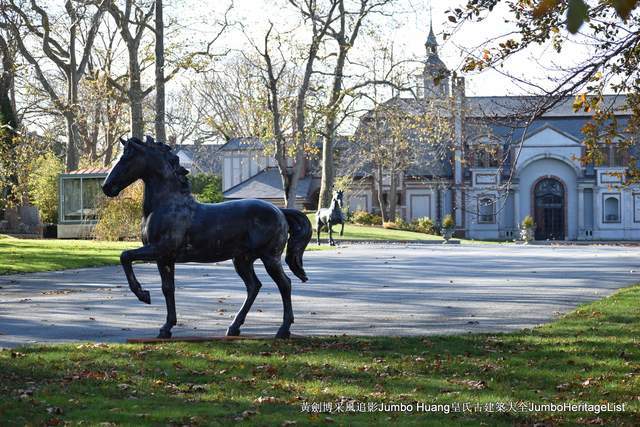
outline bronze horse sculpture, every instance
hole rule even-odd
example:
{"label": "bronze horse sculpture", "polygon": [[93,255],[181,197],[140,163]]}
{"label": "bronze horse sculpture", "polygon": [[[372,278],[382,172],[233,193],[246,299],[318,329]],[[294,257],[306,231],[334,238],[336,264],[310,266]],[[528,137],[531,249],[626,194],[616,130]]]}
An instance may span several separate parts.
{"label": "bronze horse sculpture", "polygon": [[291,281],[284,272],[280,257],[287,246],[286,262],[293,273],[304,282],[308,280],[303,267],[303,253],[312,236],[311,223],[303,213],[292,209],[280,209],[270,203],[258,200],[244,200],[210,204],[199,203],[192,197],[186,169],[179,165],[179,160],[168,145],[155,142],[148,136],[144,142],[136,138],[120,141],[124,146],[123,154],[104,181],[102,188],[106,196],[113,197],[140,178],[145,186],[143,206],[142,233],[143,246],[137,249],[124,251],[121,255],[121,261],[130,289],[142,302],[150,304],[150,293],[142,288],[135,276],[132,266],[133,261],[157,262],[167,309],[166,323],[160,329],[158,338],[169,338],[176,321],[174,272],[175,263],[192,262],[216,262],[232,259],[236,271],[246,285],[247,297],[227,331],[227,336],[238,336],[247,315],[261,287],[252,265],[258,258],[262,261],[267,272],[277,285],[282,298],[284,311],[283,322],[276,334],[276,338],[288,338],[294,319],[291,302]]}
{"label": "bronze horse sculpture", "polygon": [[333,238],[333,232],[332,227],[337,224],[341,224],[340,236],[343,236],[344,230],[344,217],[342,212],[343,204],[343,190],[334,191],[330,207],[328,208],[320,208],[316,213],[317,244],[321,245],[320,238],[321,229],[325,226],[327,227],[329,236],[329,243],[331,246],[335,246],[335,242]]}

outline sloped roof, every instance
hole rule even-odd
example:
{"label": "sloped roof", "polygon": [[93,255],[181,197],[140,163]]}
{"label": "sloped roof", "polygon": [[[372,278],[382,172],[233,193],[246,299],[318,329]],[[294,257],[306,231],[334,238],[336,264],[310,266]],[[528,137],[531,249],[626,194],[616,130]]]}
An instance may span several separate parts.
{"label": "sloped roof", "polygon": [[69,175],[88,175],[107,174],[111,171],[109,167],[95,167],[93,168],[87,168],[79,169],[67,172],[66,174]]}
{"label": "sloped roof", "polygon": [[255,137],[233,137],[219,149],[222,151],[235,150],[241,150],[262,149],[265,147],[262,141]]}
{"label": "sloped roof", "polygon": [[[227,190],[223,194],[225,199],[243,199],[247,198],[270,199],[277,199],[283,197],[283,190],[281,177],[277,168],[267,168],[250,178]],[[299,181],[296,191],[296,198],[306,199],[310,190],[312,178],[307,176]]]}
{"label": "sloped roof", "polygon": [[[465,116],[471,118],[497,118],[524,117],[532,114],[536,108],[548,103],[549,99],[541,96],[468,96],[464,98],[466,103]],[[423,113],[427,107],[430,108],[439,107],[441,115],[450,115],[448,103],[443,100],[439,103],[426,104],[423,99],[407,98],[396,96],[386,101],[383,106],[403,109],[411,114]],[[574,97],[564,97],[540,117],[545,118],[578,118],[591,117],[593,113],[581,110],[574,113],[573,107]],[[604,106],[613,108],[619,115],[627,115],[631,113],[623,109],[625,97],[621,95],[604,95]]]}
{"label": "sloped roof", "polygon": [[[530,114],[534,112],[536,108],[549,100],[545,97],[537,96],[489,96],[485,97],[467,97],[467,114],[474,117],[506,117],[521,114]],[[554,106],[542,115],[543,118],[556,117],[590,117],[593,113],[582,110],[576,111],[573,109],[574,97],[564,97]],[[623,110],[623,105],[625,101],[625,97],[620,95],[604,95],[604,105],[608,108],[612,108],[622,115],[629,114],[629,112]]]}
{"label": "sloped roof", "polygon": [[182,152],[188,155],[191,159],[196,169],[202,172],[214,174],[221,172],[220,151],[222,144],[182,144],[174,147],[173,151],[176,153]]}

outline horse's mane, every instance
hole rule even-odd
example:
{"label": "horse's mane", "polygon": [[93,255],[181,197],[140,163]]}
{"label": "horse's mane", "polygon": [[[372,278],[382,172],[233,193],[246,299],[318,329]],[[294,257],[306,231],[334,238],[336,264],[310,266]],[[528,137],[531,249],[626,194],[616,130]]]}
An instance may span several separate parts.
{"label": "horse's mane", "polygon": [[166,161],[173,171],[180,185],[181,192],[187,194],[191,194],[191,187],[190,182],[186,176],[190,172],[180,165],[178,156],[173,153],[170,146],[161,142],[155,142],[153,138],[147,135],[144,142],[135,137],[131,138],[134,142],[156,150],[159,150],[164,160]]}

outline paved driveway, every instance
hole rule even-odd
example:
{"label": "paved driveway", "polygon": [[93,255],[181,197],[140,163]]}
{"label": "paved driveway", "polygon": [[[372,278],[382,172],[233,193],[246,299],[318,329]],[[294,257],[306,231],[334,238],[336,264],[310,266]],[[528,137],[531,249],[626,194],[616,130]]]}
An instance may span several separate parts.
{"label": "paved driveway", "polygon": [[[516,330],[546,322],[582,303],[600,298],[619,288],[640,281],[640,273],[633,271],[640,263],[640,248],[593,246],[548,247],[503,245],[364,245],[344,247],[330,252],[311,252],[305,255],[305,265],[311,281],[305,285],[294,279],[293,303],[296,320],[291,332],[304,335],[417,335]],[[164,319],[165,309],[157,272],[154,265],[140,265],[135,268],[141,281],[152,293],[152,306],[141,304],[128,290],[120,266],[0,277],[0,346],[13,346],[24,343],[78,340],[123,341],[128,337],[155,336]],[[177,298],[178,322],[173,336],[223,334],[244,297],[244,286],[229,262],[210,265],[189,264],[177,266]],[[257,273],[264,285],[243,329],[244,334],[274,335],[282,317],[281,301],[275,285],[257,262]]]}

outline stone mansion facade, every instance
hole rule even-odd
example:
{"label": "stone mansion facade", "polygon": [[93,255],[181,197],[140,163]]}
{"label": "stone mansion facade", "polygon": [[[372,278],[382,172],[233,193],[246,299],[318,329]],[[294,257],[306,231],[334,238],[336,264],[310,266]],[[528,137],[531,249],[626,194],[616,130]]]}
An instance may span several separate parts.
{"label": "stone mansion facade", "polygon": [[[397,189],[398,215],[409,221],[421,217],[429,217],[438,223],[448,212],[454,216],[458,235],[474,239],[511,240],[518,237],[519,224],[529,214],[535,219],[537,240],[640,240],[640,187],[625,185],[624,178],[627,165],[635,153],[620,152],[614,144],[603,147],[605,160],[601,166],[583,165],[580,160],[584,152],[582,127],[590,118],[590,113],[574,112],[571,99],[564,99],[525,128],[512,118],[517,111],[525,112],[540,99],[533,97],[474,97],[465,95],[464,80],[449,73],[438,55],[437,41],[431,29],[427,41],[425,67],[418,79],[418,98],[407,99],[396,97],[388,100],[415,112],[426,99],[449,99],[455,107],[453,118],[454,135],[448,155],[437,163],[419,164],[399,176]],[[265,157],[253,143],[237,140],[222,148],[224,196],[228,199],[255,197],[276,201],[282,194],[280,180],[272,160]],[[346,192],[349,210],[379,211],[378,197],[372,176],[361,176]],[[319,177],[310,172],[315,169],[310,167],[298,190],[299,206],[313,209],[319,187]],[[623,99],[608,97],[604,100],[615,108],[623,104]],[[617,114],[619,122],[624,123],[627,113],[621,110]],[[388,180],[383,179],[383,191],[389,194]]]}

